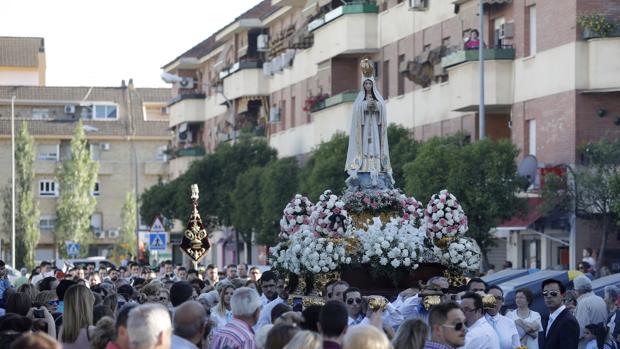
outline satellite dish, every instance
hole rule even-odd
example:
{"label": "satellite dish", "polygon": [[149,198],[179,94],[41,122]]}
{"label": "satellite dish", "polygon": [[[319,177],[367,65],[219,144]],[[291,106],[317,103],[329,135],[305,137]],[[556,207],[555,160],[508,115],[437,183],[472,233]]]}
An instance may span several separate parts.
{"label": "satellite dish", "polygon": [[527,190],[531,185],[535,183],[538,167],[538,163],[537,158],[533,155],[527,155],[521,162],[518,167],[517,172],[517,176],[523,177],[527,179],[527,186],[525,186],[524,190]]}

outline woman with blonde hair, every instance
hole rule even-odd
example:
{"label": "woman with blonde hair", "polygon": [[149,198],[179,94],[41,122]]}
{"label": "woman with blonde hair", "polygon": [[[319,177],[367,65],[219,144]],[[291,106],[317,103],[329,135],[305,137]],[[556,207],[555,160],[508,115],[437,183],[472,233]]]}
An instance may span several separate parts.
{"label": "woman with blonde hair", "polygon": [[417,319],[409,319],[401,324],[395,337],[392,342],[394,349],[423,349],[429,333],[429,328],[424,321]]}
{"label": "woman with blonde hair", "polygon": [[317,333],[307,330],[304,330],[297,332],[287,345],[283,349],[323,349],[323,341],[321,336]]}
{"label": "woman with blonde hair", "polygon": [[93,325],[93,309],[95,298],[91,291],[84,285],[77,284],[68,288],[64,296],[64,304],[63,323],[59,332],[59,341],[62,345],[64,349],[70,349],[89,348],[91,339],[95,328]]}
{"label": "woman with blonde hair", "polygon": [[228,283],[220,289],[219,297],[220,301],[218,305],[211,309],[211,318],[217,327],[221,327],[229,323],[232,319],[231,303],[231,299],[235,289],[232,284]]}
{"label": "woman with blonde hair", "polygon": [[384,332],[371,325],[357,325],[348,328],[343,340],[342,349],[394,349]]}

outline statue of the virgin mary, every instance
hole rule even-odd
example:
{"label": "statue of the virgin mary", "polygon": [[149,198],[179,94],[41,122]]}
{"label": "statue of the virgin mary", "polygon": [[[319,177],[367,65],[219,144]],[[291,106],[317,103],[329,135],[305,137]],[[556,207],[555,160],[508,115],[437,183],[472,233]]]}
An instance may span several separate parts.
{"label": "statue of the virgin mary", "polygon": [[[375,85],[373,64],[367,59],[363,59],[360,65],[362,69],[361,89],[354,101],[346,165],[345,169],[349,176],[347,183],[349,187],[372,187],[381,189],[393,187],[392,169],[390,162],[387,132],[387,124],[385,102]],[[369,175],[370,183],[366,183]]]}

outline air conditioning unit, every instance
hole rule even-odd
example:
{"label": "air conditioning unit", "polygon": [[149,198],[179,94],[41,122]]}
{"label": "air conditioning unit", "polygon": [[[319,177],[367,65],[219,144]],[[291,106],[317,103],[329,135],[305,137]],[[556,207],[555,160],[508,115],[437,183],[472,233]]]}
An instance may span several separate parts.
{"label": "air conditioning unit", "polygon": [[108,151],[110,150],[110,143],[100,143],[99,145],[101,150]]}
{"label": "air conditioning unit", "polygon": [[261,34],[257,36],[257,51],[261,52],[265,52],[269,50],[269,35],[267,34]]}
{"label": "air conditioning unit", "polygon": [[501,24],[499,31],[499,39],[512,38],[514,37],[514,22],[510,22],[508,23]]}
{"label": "air conditioning unit", "polygon": [[191,78],[187,77],[183,77],[181,81],[178,83],[180,88],[188,89],[192,89],[194,86],[194,80]]}
{"label": "air conditioning unit", "polygon": [[119,236],[119,230],[117,229],[111,229],[107,231],[107,235],[109,239],[117,239]]}
{"label": "air conditioning unit", "polygon": [[410,9],[414,11],[426,11],[428,8],[428,0],[409,0]]}
{"label": "air conditioning unit", "polygon": [[93,226],[95,238],[98,239],[105,239],[105,232],[99,228],[94,228]]}
{"label": "air conditioning unit", "polygon": [[276,107],[271,107],[270,110],[269,122],[271,123],[275,123],[280,122],[280,108]]}
{"label": "air conditioning unit", "polygon": [[74,104],[68,104],[64,106],[64,113],[67,114],[75,114],[76,110],[76,105]]}

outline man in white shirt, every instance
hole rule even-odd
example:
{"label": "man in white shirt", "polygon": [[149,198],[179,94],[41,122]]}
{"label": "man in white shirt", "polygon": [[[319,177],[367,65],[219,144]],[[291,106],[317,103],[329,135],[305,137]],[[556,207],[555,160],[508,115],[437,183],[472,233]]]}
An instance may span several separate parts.
{"label": "man in white shirt", "polygon": [[493,285],[488,288],[487,293],[495,298],[495,307],[485,309],[486,311],[485,317],[488,322],[493,328],[497,334],[500,342],[500,349],[514,349],[520,346],[520,338],[514,321],[498,313],[503,305],[503,291],[499,286]]}
{"label": "man in white shirt", "polygon": [[36,275],[32,277],[31,283],[36,286],[38,282],[47,277],[55,276],[53,270],[51,270],[51,263],[46,261],[42,261],[40,264],[40,274]]}
{"label": "man in white shirt", "polygon": [[595,295],[592,291],[592,284],[589,278],[583,275],[574,279],[573,281],[577,297],[577,304],[574,315],[578,322],[580,327],[579,344],[579,348],[581,349],[585,348],[588,341],[585,339],[584,334],[585,326],[591,324],[606,323],[608,314],[605,302],[600,296]]}
{"label": "man in white shirt", "polygon": [[461,348],[466,349],[496,349],[500,348],[499,339],[494,329],[488,323],[483,314],[483,310],[482,297],[478,294],[469,292],[462,296],[461,307],[465,316],[467,321],[468,331],[465,337],[465,345]]}
{"label": "man in white shirt", "polygon": [[349,315],[348,326],[359,325],[365,317],[361,310],[362,302],[361,292],[358,288],[350,287],[343,294],[343,300],[347,309]]}

